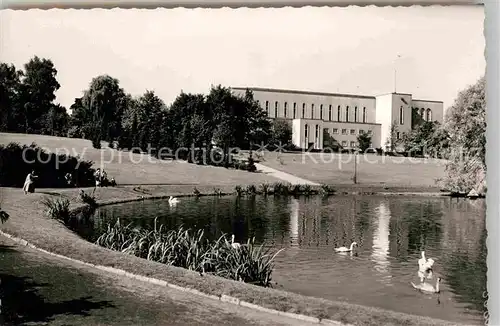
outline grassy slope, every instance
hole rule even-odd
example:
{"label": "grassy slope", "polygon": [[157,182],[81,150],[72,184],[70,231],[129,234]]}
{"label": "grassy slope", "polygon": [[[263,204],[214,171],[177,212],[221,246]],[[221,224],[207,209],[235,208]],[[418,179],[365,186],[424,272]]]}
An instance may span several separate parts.
{"label": "grassy slope", "polygon": [[22,144],[30,144],[34,142],[41,147],[54,152],[69,153],[74,156],[78,155],[85,160],[90,160],[94,162],[94,167],[99,167],[102,161],[103,166],[109,177],[114,177],[118,184],[186,184],[194,185],[205,184],[211,184],[215,186],[245,184],[257,184],[265,182],[275,182],[280,180],[267,175],[217,167],[203,166],[176,161],[166,161],[154,159],[146,155],[114,150],[106,147],[100,150],[94,149],[90,141],[81,139],[35,135],[0,133],[0,144],[6,144],[10,142],[16,142]]}
{"label": "grassy slope", "polygon": [[[357,175],[358,183],[362,185],[379,185],[404,187],[435,188],[435,179],[443,177],[445,170],[445,161],[441,160],[391,157],[385,157],[367,153],[366,157],[361,154],[358,158]],[[340,185],[352,184],[352,179],[354,172],[354,156],[346,154],[324,154],[316,153],[298,154],[292,153],[280,154],[278,159],[277,153],[264,153],[264,159],[260,163],[279,170],[304,178],[321,183]]]}

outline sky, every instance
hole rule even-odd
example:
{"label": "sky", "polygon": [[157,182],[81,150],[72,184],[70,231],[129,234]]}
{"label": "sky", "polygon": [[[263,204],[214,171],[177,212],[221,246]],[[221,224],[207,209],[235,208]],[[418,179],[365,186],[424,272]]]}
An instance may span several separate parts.
{"label": "sky", "polygon": [[35,55],[52,60],[58,72],[57,78],[61,86],[57,93],[56,102],[68,107],[87,89],[92,78],[105,73],[118,79],[126,92],[138,97],[148,90],[152,90],[169,105],[181,91],[188,93],[208,93],[211,85],[261,87],[368,95],[373,96],[395,91],[413,94],[413,98],[443,101],[445,109],[452,104],[459,91],[472,84],[484,74],[486,64],[484,56],[485,42],[483,31],[484,6],[379,7],[371,6],[334,8],[327,7],[236,9],[162,9],[150,10],[132,9],[52,10],[0,11],[0,61],[14,64],[19,69]]}

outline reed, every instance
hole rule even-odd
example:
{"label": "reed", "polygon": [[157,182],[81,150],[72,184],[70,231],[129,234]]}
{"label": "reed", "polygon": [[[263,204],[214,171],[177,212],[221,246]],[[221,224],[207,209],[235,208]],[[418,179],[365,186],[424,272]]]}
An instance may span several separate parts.
{"label": "reed", "polygon": [[257,194],[257,189],[255,185],[248,185],[245,190],[245,191],[247,195],[251,195],[252,196]]}
{"label": "reed", "polygon": [[155,227],[151,230],[134,228],[131,224],[123,225],[119,220],[113,225],[108,225],[106,231],[97,239],[96,244],[111,249],[134,255],[142,258],[195,271],[203,274],[207,273],[226,278],[266,287],[270,286],[272,273],[274,266],[273,262],[279,251],[273,254],[271,249],[256,245],[254,239],[250,239],[238,249],[233,248],[224,233],[215,241],[210,241],[206,238],[203,230],[192,230],[181,228],[173,230],[164,230],[163,225],[157,227],[155,218]]}
{"label": "reed", "polygon": [[51,218],[56,219],[66,224],[70,221],[70,200],[66,198],[60,197],[52,199],[52,198],[45,197],[42,201],[42,203],[45,207],[45,212],[47,216]]}
{"label": "reed", "polygon": [[242,186],[238,185],[236,185],[235,188],[236,195],[239,197],[241,197],[243,193],[243,189]]}

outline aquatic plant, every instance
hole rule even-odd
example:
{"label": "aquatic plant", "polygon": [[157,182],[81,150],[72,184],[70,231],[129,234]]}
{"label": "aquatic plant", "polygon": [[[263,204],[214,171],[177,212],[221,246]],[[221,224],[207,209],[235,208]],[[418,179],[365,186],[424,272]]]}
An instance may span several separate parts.
{"label": "aquatic plant", "polygon": [[259,193],[265,196],[269,194],[270,194],[270,188],[269,184],[265,183],[261,183],[263,184],[260,184],[259,189]]}
{"label": "aquatic plant", "polygon": [[274,183],[273,186],[272,185],[274,195],[288,195],[291,187],[291,184],[290,184],[278,182],[276,183]]}
{"label": "aquatic plant", "polygon": [[194,231],[180,227],[174,230],[164,230],[163,225],[157,227],[155,218],[155,225],[153,230],[133,228],[131,224],[124,225],[118,220],[113,226],[108,224],[106,231],[100,235],[96,242],[100,246],[130,254],[153,261],[197,271],[202,274],[207,273],[266,287],[271,285],[271,277],[274,266],[273,262],[276,256],[280,251],[272,254],[270,249],[265,249],[264,245],[257,246],[252,238],[238,249],[234,249],[224,234],[215,241],[210,241],[206,238],[203,230]]}
{"label": "aquatic plant", "polygon": [[201,195],[200,191],[195,187],[194,186],[193,193],[195,197],[200,197]]}
{"label": "aquatic plant", "polygon": [[214,187],[213,190],[215,196],[222,196],[223,194],[220,188],[218,188]]}
{"label": "aquatic plant", "polygon": [[321,184],[320,189],[320,191],[319,189],[321,195],[326,196],[333,195],[335,193],[335,189],[332,187],[326,184]]}
{"label": "aquatic plant", "polygon": [[257,194],[257,190],[255,185],[248,185],[245,190],[246,194],[249,195],[253,195]]}
{"label": "aquatic plant", "polygon": [[235,186],[235,191],[238,197],[239,197],[243,194],[243,190],[242,186],[238,185]]}
{"label": "aquatic plant", "polygon": [[57,198],[51,198],[45,197],[42,201],[42,203],[45,207],[45,212],[48,217],[61,221],[64,223],[68,223],[70,219],[70,208],[69,210],[70,203],[69,199],[61,197]]}
{"label": "aquatic plant", "polygon": [[307,196],[312,194],[314,193],[312,187],[310,185],[306,184],[307,185],[302,185],[302,194]]}
{"label": "aquatic plant", "polygon": [[290,193],[297,196],[301,194],[302,194],[303,190],[302,192],[302,185],[298,184],[296,184],[292,186],[290,190]]}

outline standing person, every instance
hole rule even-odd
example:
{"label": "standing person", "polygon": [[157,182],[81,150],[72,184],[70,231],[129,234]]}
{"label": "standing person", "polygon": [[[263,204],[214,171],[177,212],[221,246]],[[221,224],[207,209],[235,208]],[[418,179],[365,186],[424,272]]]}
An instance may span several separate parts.
{"label": "standing person", "polygon": [[27,194],[29,191],[29,193],[33,193],[35,192],[35,188],[34,184],[35,180],[37,177],[35,174],[35,173],[34,169],[32,172],[27,175],[23,188],[24,193]]}
{"label": "standing person", "polygon": [[99,187],[101,182],[101,172],[100,168],[98,168],[95,173],[94,175],[96,184],[96,187]]}

